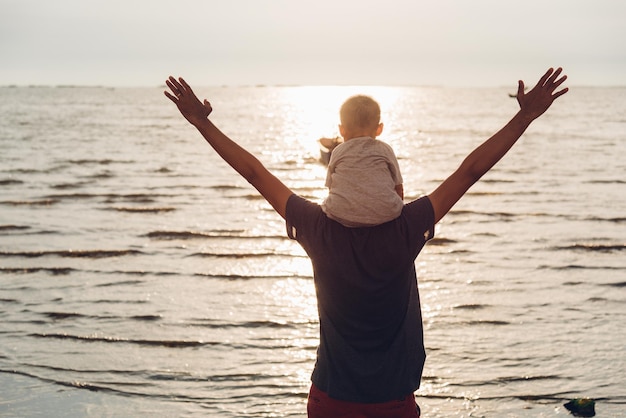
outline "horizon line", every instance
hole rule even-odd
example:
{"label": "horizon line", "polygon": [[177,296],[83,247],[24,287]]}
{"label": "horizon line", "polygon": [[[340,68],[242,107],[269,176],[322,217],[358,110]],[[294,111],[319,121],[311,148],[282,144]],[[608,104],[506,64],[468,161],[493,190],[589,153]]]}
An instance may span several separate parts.
{"label": "horizon line", "polygon": [[[255,84],[220,84],[200,85],[194,88],[282,88],[305,87],[385,87],[408,88],[509,88],[512,86],[502,85],[459,85],[433,84],[314,84],[269,84],[257,83]],[[152,85],[119,85],[97,84],[65,84],[61,83],[57,84],[42,84],[34,83],[24,84],[13,83],[9,84],[1,84],[0,88],[95,88],[121,88],[167,88],[166,84]],[[625,88],[626,84],[575,84],[568,87],[583,88]]]}

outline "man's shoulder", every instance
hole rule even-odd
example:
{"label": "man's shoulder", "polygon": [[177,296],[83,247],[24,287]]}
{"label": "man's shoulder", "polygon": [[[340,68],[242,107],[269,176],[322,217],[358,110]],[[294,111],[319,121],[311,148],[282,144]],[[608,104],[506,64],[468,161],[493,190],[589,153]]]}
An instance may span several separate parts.
{"label": "man's shoulder", "polygon": [[433,237],[434,237],[434,228],[435,224],[434,219],[434,209],[428,196],[423,196],[404,205],[401,216],[410,227],[411,230],[423,232],[425,241],[427,241]]}
{"label": "man's shoulder", "polygon": [[405,204],[403,208],[403,213],[406,212],[410,213],[415,212],[433,212],[433,207],[430,200],[429,196],[422,196],[410,202]]}
{"label": "man's shoulder", "polygon": [[313,216],[319,213],[323,213],[321,206],[317,203],[313,202],[312,201],[294,193],[288,199],[286,205],[286,214],[287,220],[292,222],[300,218],[305,218]]}
{"label": "man's shoulder", "polygon": [[287,199],[287,206],[294,206],[298,208],[308,208],[312,209],[319,208],[321,209],[319,204],[312,201],[300,195],[294,193]]}

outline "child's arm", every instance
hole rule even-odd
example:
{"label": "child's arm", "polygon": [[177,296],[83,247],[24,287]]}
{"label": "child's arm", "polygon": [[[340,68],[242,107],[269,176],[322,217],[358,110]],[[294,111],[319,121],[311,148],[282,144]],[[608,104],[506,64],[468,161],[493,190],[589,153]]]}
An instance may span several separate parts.
{"label": "child's arm", "polygon": [[399,195],[402,200],[404,200],[404,193],[403,184],[399,184],[395,186],[395,190],[398,195]]}
{"label": "child's arm", "polygon": [[558,78],[562,71],[560,67],[555,71],[549,69],[532,90],[524,95],[524,83],[519,81],[517,99],[520,105],[520,111],[499,131],[468,155],[459,168],[428,196],[434,208],[435,223],[439,222],[465,193],[474,184],[506,154],[521,136],[531,123],[545,112],[557,98],[567,92],[567,88],[554,92],[566,79],[566,75]]}
{"label": "child's arm", "polygon": [[208,101],[200,102],[190,87],[182,78],[176,79],[171,77],[165,82],[173,94],[165,91],[165,95],[176,105],[181,113],[192,125],[196,127],[206,140],[223,159],[259,191],[262,195],[284,219],[286,215],[286,202],[293,192],[277,178],[268,171],[259,160],[220,131],[213,123],[208,120],[208,115],[213,111]]}

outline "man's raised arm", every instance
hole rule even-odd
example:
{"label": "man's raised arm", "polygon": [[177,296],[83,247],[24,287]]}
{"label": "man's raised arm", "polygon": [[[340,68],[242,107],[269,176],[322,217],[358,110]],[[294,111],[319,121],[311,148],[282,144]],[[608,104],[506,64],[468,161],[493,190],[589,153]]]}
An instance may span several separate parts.
{"label": "man's raised arm", "polygon": [[166,83],[172,93],[165,91],[164,93],[177,107],[181,113],[202,135],[205,139],[223,159],[259,191],[262,195],[284,219],[286,215],[286,204],[289,197],[293,192],[277,178],[267,170],[257,158],[222,133],[208,118],[212,110],[210,104],[206,99],[202,104],[189,86],[181,77],[177,80],[170,76]]}
{"label": "man's raised arm", "polygon": [[545,112],[557,98],[567,92],[567,88],[554,92],[567,79],[566,75],[560,77],[562,69],[558,68],[555,72],[551,67],[543,76],[532,90],[525,94],[523,81],[519,81],[517,99],[520,106],[519,112],[499,131],[468,155],[459,168],[428,196],[434,208],[435,223],[439,222],[467,191],[474,184],[504,156],[518,140],[531,123]]}

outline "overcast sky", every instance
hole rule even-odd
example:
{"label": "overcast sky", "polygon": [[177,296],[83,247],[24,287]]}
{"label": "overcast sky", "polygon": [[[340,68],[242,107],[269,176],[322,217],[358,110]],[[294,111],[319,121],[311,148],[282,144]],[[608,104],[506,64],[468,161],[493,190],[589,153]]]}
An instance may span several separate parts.
{"label": "overcast sky", "polygon": [[515,85],[518,78],[533,81],[549,66],[563,66],[570,78],[569,85],[626,85],[626,0],[618,0],[280,0],[0,0],[0,85],[62,84],[122,86],[159,86],[169,74],[182,75],[195,85],[303,84],[406,85]]}

